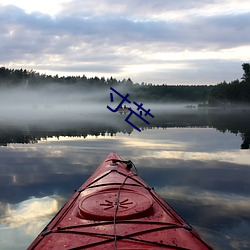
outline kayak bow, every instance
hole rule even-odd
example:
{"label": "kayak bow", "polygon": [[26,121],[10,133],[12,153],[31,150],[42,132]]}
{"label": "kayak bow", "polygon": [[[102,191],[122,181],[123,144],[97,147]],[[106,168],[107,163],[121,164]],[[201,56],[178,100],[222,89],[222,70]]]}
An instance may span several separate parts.
{"label": "kayak bow", "polygon": [[91,176],[74,194],[71,198],[37,237],[28,249],[106,249],[169,249],[212,249],[189,224],[174,211],[172,207],[168,204],[150,187],[132,169],[134,166],[131,161],[125,161],[115,153],[110,153]]}

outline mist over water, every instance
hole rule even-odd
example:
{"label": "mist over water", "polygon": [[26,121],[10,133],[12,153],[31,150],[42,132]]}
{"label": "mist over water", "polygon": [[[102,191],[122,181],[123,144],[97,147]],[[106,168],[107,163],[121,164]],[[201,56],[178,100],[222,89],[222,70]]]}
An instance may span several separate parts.
{"label": "mist over water", "polygon": [[[6,145],[11,142],[32,142],[48,136],[56,136],[71,135],[78,136],[97,135],[108,133],[113,135],[118,132],[122,132],[130,134],[136,130],[125,120],[131,112],[113,112],[106,108],[108,106],[115,110],[122,100],[122,98],[114,93],[114,103],[110,99],[111,88],[103,88],[99,90],[95,88],[88,89],[60,84],[53,84],[42,87],[31,88],[23,86],[19,88],[0,89],[0,140],[1,145]],[[122,103],[139,114],[137,107],[133,102],[142,103],[145,110],[149,110],[154,118],[142,115],[142,117],[150,123],[148,124],[133,114],[128,120],[140,129],[155,128],[184,127],[211,127],[223,131],[229,130],[230,132],[241,135],[243,142],[241,148],[249,148],[250,140],[250,133],[249,129],[250,119],[250,109],[227,109],[223,108],[215,109],[198,108],[198,103],[169,103],[163,104],[137,100],[133,96],[129,96],[130,103]],[[120,86],[115,89],[122,95],[131,94],[125,87]]]}
{"label": "mist over water", "polygon": [[[239,249],[243,246],[250,247],[249,236],[250,219],[246,211],[250,209],[249,192],[249,150],[241,150],[241,144],[249,145],[250,131],[250,110],[212,109],[198,108],[197,103],[174,103],[160,104],[129,98],[132,104],[124,103],[136,112],[136,107],[133,102],[141,103],[154,117],[149,119],[149,125],[137,117],[131,117],[131,121],[143,131],[139,132],[125,121],[128,113],[120,112],[114,113],[107,109],[107,105],[115,109],[122,99],[114,94],[114,103],[110,101],[110,89],[94,90],[54,84],[49,86],[33,88],[0,89],[0,189],[0,240],[3,244],[3,249],[25,249],[66,200],[72,195],[72,191],[77,188],[88,178],[98,165],[110,151],[116,151],[125,159],[131,159],[138,167],[140,176],[153,187],[190,223],[196,226],[216,249]],[[130,94],[125,88],[114,88],[123,95]],[[16,243],[11,242],[14,234]],[[218,234],[223,236],[218,239]],[[238,248],[232,245],[238,244]]]}
{"label": "mist over water", "polygon": [[[95,89],[88,90],[70,86],[53,84],[44,87],[30,88],[24,87],[20,88],[0,89],[0,123],[2,124],[11,122],[12,126],[21,124],[21,123],[42,125],[42,123],[48,123],[50,124],[60,122],[64,123],[77,121],[93,123],[104,122],[105,124],[109,123],[114,125],[113,119],[117,119],[117,115],[107,109],[107,105],[114,109],[115,109],[122,100],[122,98],[118,96],[114,96],[114,101],[112,104],[109,97],[112,91],[108,88],[99,90]],[[131,107],[135,112],[138,107],[133,104],[133,100],[139,104],[143,102],[143,108],[147,110],[150,109],[150,113],[155,116],[154,113],[165,112],[187,112],[191,111],[185,107],[191,103],[158,104],[138,101],[130,98],[131,104],[124,102],[123,106]],[[126,95],[128,92],[124,87],[115,88],[121,94]]]}
{"label": "mist over water", "polygon": [[78,118],[84,114],[100,112],[100,109],[104,110],[105,106],[100,103],[100,98],[102,94],[95,91],[88,93],[81,92],[77,89],[73,89],[65,86],[53,86],[37,89],[9,89],[1,90],[0,95],[0,106],[1,120],[7,119],[29,121],[48,119],[52,119],[53,120],[67,118],[67,116]]}

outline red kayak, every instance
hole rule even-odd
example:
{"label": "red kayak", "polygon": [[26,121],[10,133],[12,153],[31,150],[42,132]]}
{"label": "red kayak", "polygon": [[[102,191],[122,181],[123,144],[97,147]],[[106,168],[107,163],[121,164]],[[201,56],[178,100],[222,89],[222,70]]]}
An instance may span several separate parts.
{"label": "red kayak", "polygon": [[115,153],[110,153],[93,174],[76,192],[32,243],[28,249],[104,249],[121,249],[125,250],[140,249],[144,250],[149,249],[212,249],[188,223],[182,218],[149,186],[131,169],[135,168],[131,161],[125,161]]}

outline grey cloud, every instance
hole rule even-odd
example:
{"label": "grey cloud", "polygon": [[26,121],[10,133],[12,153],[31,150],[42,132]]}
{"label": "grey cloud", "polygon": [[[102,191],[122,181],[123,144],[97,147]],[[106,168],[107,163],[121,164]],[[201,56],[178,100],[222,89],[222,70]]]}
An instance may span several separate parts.
{"label": "grey cloud", "polygon": [[[51,66],[50,69],[55,71],[68,72],[92,72],[101,73],[99,72],[105,73],[114,72],[118,72],[120,71],[120,67],[112,64],[111,65],[97,64],[99,63],[94,64],[80,65],[78,63],[74,63],[76,64],[70,65],[61,66],[59,65]],[[40,69],[46,69],[46,67],[42,66],[40,66]]]}
{"label": "grey cloud", "polygon": [[191,42],[195,44],[200,43],[204,45],[209,45],[213,47],[222,48],[240,46],[249,44],[250,36],[250,29],[248,24],[250,21],[250,13],[244,13],[246,14],[216,16],[199,18],[194,19],[191,24],[183,26],[183,29],[186,34],[187,41],[191,44]]}
{"label": "grey cloud", "polygon": [[[244,45],[248,43],[250,36],[248,23],[250,22],[250,13],[238,15],[232,15],[212,17],[197,17],[186,23],[178,21],[173,22],[165,21],[149,21],[138,21],[128,18],[114,16],[106,17],[85,18],[74,16],[58,16],[54,19],[47,15],[43,15],[40,13],[34,13],[28,14],[18,8],[8,6],[2,8],[1,13],[4,21],[1,25],[1,29],[6,32],[11,29],[15,30],[19,34],[25,34],[24,40],[27,38],[27,44],[31,45],[39,43],[46,46],[55,45],[51,40],[56,36],[66,36],[70,43],[74,43],[75,38],[73,40],[71,36],[76,36],[80,40],[92,43],[98,42],[101,43],[102,39],[108,41],[110,45],[125,42],[131,43],[136,42],[150,42],[161,41],[166,43],[175,43],[182,47],[186,47],[191,48],[196,46],[201,47],[213,46],[224,47],[222,46],[230,47]],[[18,39],[17,47],[20,43],[20,39]]]}
{"label": "grey cloud", "polygon": [[122,1],[118,2],[114,0],[105,0],[101,2],[97,0],[85,1],[75,0],[69,2],[65,4],[65,9],[61,12],[65,15],[72,15],[89,16],[87,17],[96,16],[106,16],[108,13],[113,15],[122,17],[126,16],[139,17],[149,17],[157,13],[157,15],[171,11],[180,11],[190,9],[198,9],[199,7],[203,7],[208,4],[218,3],[218,1],[212,1],[206,0],[202,1],[194,0],[189,1],[183,0],[174,1],[168,0],[163,1],[161,0],[153,0],[155,1],[147,0],[143,1],[139,0],[132,0]]}
{"label": "grey cloud", "polygon": [[[15,6],[0,6],[0,64],[22,61],[33,62],[37,65],[36,69],[52,69],[65,71],[110,72],[122,72],[124,66],[128,65],[154,63],[163,63],[158,60],[143,58],[144,52],[171,52],[187,50],[194,51],[204,49],[208,51],[226,48],[232,48],[249,44],[250,36],[249,24],[250,20],[250,13],[234,15],[200,16],[195,16],[187,21],[181,20],[159,20],[147,18],[152,14],[160,13],[181,8],[191,9],[211,3],[210,1],[202,2],[194,0],[188,2],[184,1],[151,1],[147,0],[141,6],[141,1],[129,1],[125,4],[112,1],[104,1],[93,10],[94,16],[90,11],[97,2],[93,0],[93,2],[88,1],[85,5],[80,1],[73,1],[65,5],[65,10],[54,17],[37,12],[29,14]],[[193,68],[197,68],[197,72],[186,69],[167,70],[157,72],[157,78],[163,77],[170,80],[176,78],[177,73],[184,82],[197,81],[201,80],[200,72],[208,72],[206,64],[210,63],[209,59],[202,61],[184,61]],[[224,80],[219,74],[223,75],[225,72],[210,68],[214,74],[214,79]],[[145,72],[143,81],[151,81],[152,72]],[[229,62],[221,60],[223,64],[228,65],[226,69],[231,66]],[[58,61],[53,61],[53,56],[59,56]],[[142,19],[136,17],[136,13],[142,14]],[[79,14],[72,15],[74,10],[79,10]],[[81,63],[90,64],[78,66]],[[241,62],[234,62],[234,64],[241,64]],[[215,83],[219,80],[211,80]]]}

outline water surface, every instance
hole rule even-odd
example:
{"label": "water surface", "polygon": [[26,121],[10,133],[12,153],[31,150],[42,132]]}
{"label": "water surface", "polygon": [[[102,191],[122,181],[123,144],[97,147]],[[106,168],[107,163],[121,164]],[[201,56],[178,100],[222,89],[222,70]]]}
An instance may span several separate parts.
{"label": "water surface", "polygon": [[162,196],[183,217],[216,249],[250,249],[250,185],[250,149],[241,149],[249,147],[249,132],[250,124],[248,111],[210,110],[173,110],[154,112],[155,118],[151,120],[149,125],[136,121],[143,132],[137,131],[124,121],[126,115],[122,115],[110,113],[83,113],[73,117],[71,113],[61,118],[54,116],[30,119],[2,119],[0,123],[0,159],[0,235],[1,249],[25,249],[78,187],[88,178],[98,165],[111,151],[115,151],[125,159],[131,159],[137,167],[140,176]]}

